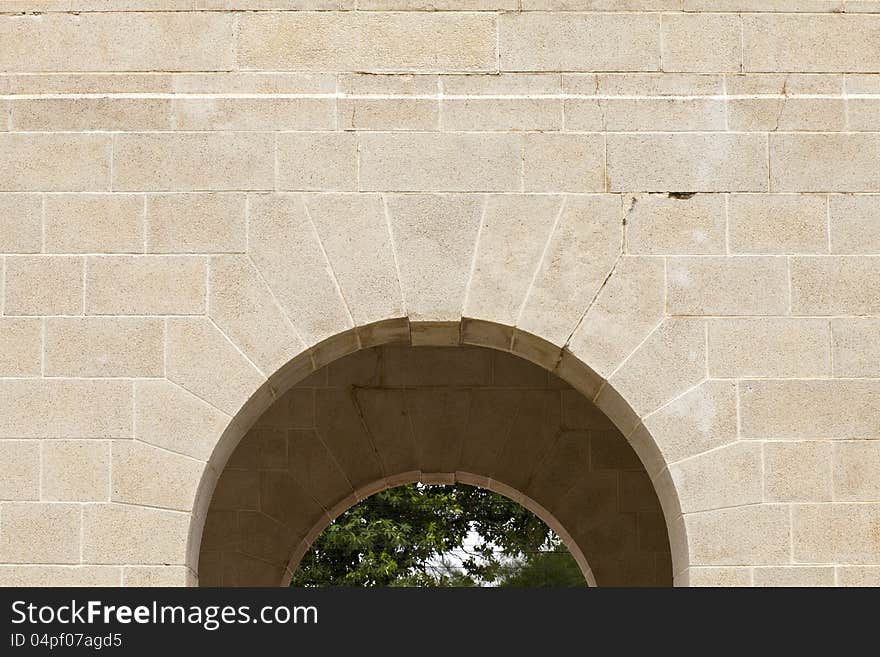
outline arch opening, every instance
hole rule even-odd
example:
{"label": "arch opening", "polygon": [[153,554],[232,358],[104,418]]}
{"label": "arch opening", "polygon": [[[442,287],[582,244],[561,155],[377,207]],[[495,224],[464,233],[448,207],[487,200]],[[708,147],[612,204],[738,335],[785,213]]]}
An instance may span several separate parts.
{"label": "arch opening", "polygon": [[203,531],[197,526],[191,539],[201,585],[279,585],[287,581],[303,554],[331,520],[368,495],[405,483],[466,483],[501,493],[528,508],[563,538],[590,583],[601,585],[671,585],[673,572],[666,521],[652,481],[631,445],[606,414],[564,380],[518,355],[478,346],[419,346],[387,344],[354,351],[323,365],[294,384],[246,424],[238,417],[233,428],[244,436],[215,469],[214,485],[202,486]]}
{"label": "arch opening", "polygon": [[466,473],[456,473],[454,484],[422,483],[398,484],[372,494],[352,505],[323,528],[302,555],[298,552],[293,555],[285,576],[292,586],[349,586],[492,587],[496,586],[563,587],[595,586],[595,581],[582,553],[562,529],[562,537],[550,525],[560,526],[540,505],[529,499],[515,500],[499,492],[461,482],[481,480]]}

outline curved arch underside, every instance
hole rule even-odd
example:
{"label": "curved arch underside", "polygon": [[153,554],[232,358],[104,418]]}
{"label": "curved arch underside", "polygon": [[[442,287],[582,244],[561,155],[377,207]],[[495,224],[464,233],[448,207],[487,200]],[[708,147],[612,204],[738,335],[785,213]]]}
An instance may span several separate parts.
{"label": "curved arch underside", "polygon": [[415,347],[390,345],[358,351],[325,366],[289,390],[264,412],[236,448],[218,481],[207,516],[199,561],[199,580],[202,585],[276,585],[288,578],[309,545],[331,520],[360,499],[385,488],[414,481],[433,483],[469,483],[500,492],[532,509],[565,540],[589,581],[601,585],[671,585],[672,572],[666,526],[653,486],[640,460],[617,428],[583,395],[545,370],[511,354],[477,347]]}

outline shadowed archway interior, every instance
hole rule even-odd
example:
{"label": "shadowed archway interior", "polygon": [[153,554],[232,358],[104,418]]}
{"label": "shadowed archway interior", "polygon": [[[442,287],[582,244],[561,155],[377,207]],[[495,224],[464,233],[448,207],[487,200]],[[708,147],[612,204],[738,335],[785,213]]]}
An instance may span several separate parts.
{"label": "shadowed archway interior", "polygon": [[625,438],[601,411],[568,384],[547,371],[512,354],[476,347],[417,347],[390,345],[357,351],[322,368],[294,386],[259,417],[228,459],[210,502],[199,557],[199,583],[204,586],[256,586],[285,584],[310,545],[330,521],[355,503],[380,490],[405,483],[465,483],[491,489],[523,504],[548,524],[566,543],[591,585],[672,585],[672,569],[666,524],[651,479]]}

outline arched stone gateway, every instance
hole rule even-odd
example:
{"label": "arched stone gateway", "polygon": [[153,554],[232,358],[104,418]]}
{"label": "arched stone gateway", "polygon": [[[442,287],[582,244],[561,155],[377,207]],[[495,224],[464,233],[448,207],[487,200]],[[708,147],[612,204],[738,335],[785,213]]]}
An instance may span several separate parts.
{"label": "arched stone gateway", "polygon": [[491,489],[519,502],[535,513],[563,539],[590,584],[646,585],[671,584],[672,572],[666,526],[651,480],[634,451],[606,416],[575,390],[543,369],[504,352],[472,347],[436,348],[398,345],[361,350],[323,367],[280,397],[260,418],[234,450],[214,490],[201,543],[199,571],[201,585],[275,585],[289,578],[311,543],[332,519],[360,500],[380,490],[409,482],[464,483]]}
{"label": "arched stone gateway", "polygon": [[[472,476],[540,506],[579,551],[599,583],[762,584],[880,584],[880,176],[880,21],[873,1],[821,0],[716,3],[670,0],[570,1],[446,0],[440,12],[408,0],[324,0],[319,11],[295,10],[284,0],[15,1],[0,12],[0,584],[197,584],[197,580],[268,581],[262,574],[210,563],[209,553],[240,553],[280,569],[281,547],[294,557],[319,525],[250,547],[218,548],[211,521],[234,470],[256,454],[247,445],[291,394],[324,374],[346,370],[338,389],[359,385],[354,367],[377,354],[447,354],[430,371],[438,394],[418,397],[418,386],[400,386],[408,416],[461,420],[460,413],[438,411],[456,390],[448,381],[462,353],[509,368],[509,378],[468,382],[468,409],[484,388],[513,389],[517,372],[545,371],[545,396],[561,390],[561,434],[536,457],[504,465],[504,448],[479,468],[458,460],[372,470],[339,499],[310,494],[323,515],[395,477]],[[656,543],[642,543],[657,506],[631,511],[622,491],[601,515],[591,511],[603,496],[567,494],[568,506],[535,488],[562,445],[579,452],[553,480],[632,479],[661,507],[666,526],[651,525]],[[631,448],[641,463],[597,469],[591,428],[566,424],[567,396],[607,428],[621,454]],[[313,425],[336,462],[352,459],[343,430],[327,432]],[[468,423],[446,434],[461,446],[489,445],[502,431],[471,435]],[[667,540],[671,565],[647,577],[646,556]],[[391,418],[385,413],[363,424],[371,433]],[[305,476],[289,458],[285,482]]]}

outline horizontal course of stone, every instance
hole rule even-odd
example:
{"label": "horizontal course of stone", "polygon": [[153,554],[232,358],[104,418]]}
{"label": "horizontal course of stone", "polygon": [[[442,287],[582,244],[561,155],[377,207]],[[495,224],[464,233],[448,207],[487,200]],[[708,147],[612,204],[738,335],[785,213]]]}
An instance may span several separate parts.
{"label": "horizontal course of stone", "polygon": [[389,343],[490,346],[537,363],[569,383],[611,419],[640,456],[665,512],[677,584],[880,584],[880,92],[880,2],[874,0],[25,0],[3,0],[0,17],[0,584],[194,584],[203,526],[215,484],[236,444],[265,410],[304,377],[350,352]]}

